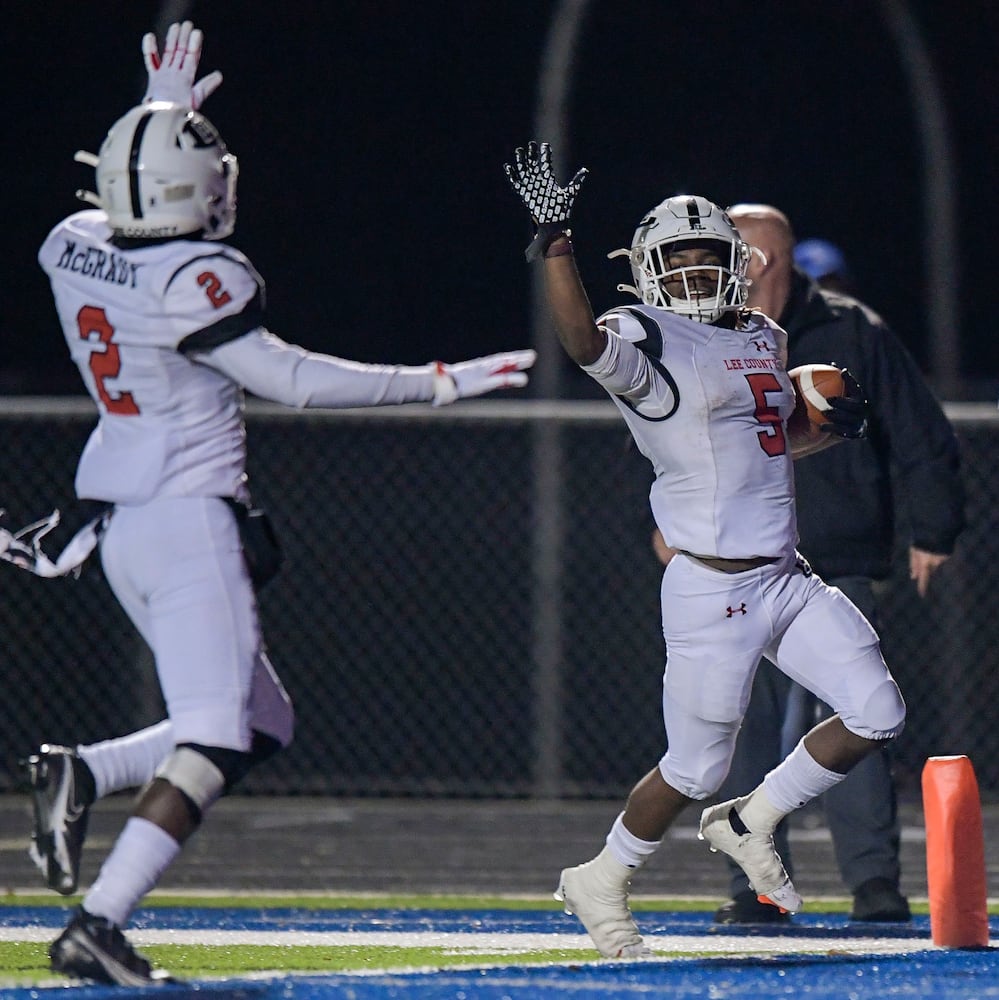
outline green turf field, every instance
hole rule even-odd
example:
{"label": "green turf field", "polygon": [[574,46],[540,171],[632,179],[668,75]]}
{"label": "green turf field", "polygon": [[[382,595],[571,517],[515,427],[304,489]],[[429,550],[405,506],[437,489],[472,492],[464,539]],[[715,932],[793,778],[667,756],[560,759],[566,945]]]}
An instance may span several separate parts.
{"label": "green turf field", "polygon": [[[401,932],[397,943],[355,944],[201,944],[190,941],[178,944],[146,944],[139,948],[155,965],[185,979],[236,977],[255,973],[338,972],[353,970],[402,970],[477,965],[525,964],[595,960],[596,952],[585,946],[508,950],[489,948],[494,938],[484,934],[482,950],[445,944],[438,946],[408,943]],[[434,910],[439,911],[559,911],[559,904],[548,897],[425,895],[268,895],[204,893],[185,895],[154,893],[144,901],[144,908],[172,907],[177,908],[316,911],[359,910],[372,914],[371,926],[379,925],[378,911]],[[8,927],[6,939],[0,939],[0,986],[50,984],[60,981],[48,968],[47,949],[51,933],[40,940],[16,940],[17,931]],[[711,912],[718,902],[713,899],[663,899],[636,897],[631,904],[636,914]],[[0,918],[5,907],[47,907],[52,919],[45,924],[60,926],[65,918],[56,907],[71,908],[81,897],[56,897],[51,894],[0,895]],[[701,957],[729,955],[732,951],[722,938],[707,947],[693,943],[675,952],[676,957]],[[808,906],[804,912],[843,913],[849,909],[848,900],[823,899]],[[582,928],[566,917],[564,932],[578,936]],[[926,914],[927,906],[916,902],[913,912]]]}

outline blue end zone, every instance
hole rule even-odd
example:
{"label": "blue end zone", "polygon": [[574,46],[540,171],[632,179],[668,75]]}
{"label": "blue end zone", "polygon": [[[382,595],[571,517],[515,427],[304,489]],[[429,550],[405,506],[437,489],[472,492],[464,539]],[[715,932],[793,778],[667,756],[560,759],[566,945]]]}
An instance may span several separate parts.
{"label": "blue end zone", "polygon": [[[668,962],[613,963],[609,962],[568,966],[512,967],[368,976],[294,976],[275,980],[208,982],[141,989],[87,986],[72,988],[73,1000],[146,1000],[153,995],[179,1000],[397,1000],[404,997],[425,1000],[532,1000],[543,998],[574,1000],[668,996],[674,1000],[701,1000],[706,997],[740,1000],[786,996],[823,1000],[841,1000],[846,997],[952,1000],[985,1000],[999,996],[999,965],[993,952],[957,952],[947,951],[888,957],[804,956],[774,959],[675,960]],[[16,989],[4,991],[5,1000],[42,1000],[60,995],[53,989]]]}
{"label": "blue end zone", "polygon": [[[649,934],[743,936],[787,937],[790,951],[798,941],[812,937],[923,939],[927,948],[904,955],[789,955],[769,958],[741,957],[646,960],[634,962],[589,961],[549,966],[512,966],[389,974],[354,974],[306,975],[256,980],[208,981],[135,990],[118,987],[79,986],[72,989],[72,1000],[148,1000],[152,996],[182,1000],[386,1000],[397,997],[430,1000],[530,1000],[547,997],[574,1000],[668,996],[677,1000],[710,997],[738,1000],[787,996],[834,1000],[851,996],[929,998],[936,1000],[999,1000],[999,950],[935,950],[929,944],[929,918],[917,916],[910,925],[851,925],[843,914],[800,914],[789,927],[740,928],[714,926],[708,913],[638,913],[642,930]],[[340,930],[455,931],[493,933],[578,932],[578,926],[558,911],[323,910],[277,909],[269,910],[148,908],[136,912],[134,928],[327,931]],[[64,907],[5,907],[0,909],[1,926],[58,926],[64,921]],[[65,987],[46,989],[4,989],[3,1000],[52,1000],[65,995]],[[992,920],[992,937],[999,936],[999,922]]]}
{"label": "blue end zone", "polygon": [[674,1000],[701,1000],[706,997],[745,1000],[749,998],[807,997],[811,1000],[838,1000],[853,996],[979,1000],[999,996],[998,965],[993,955],[949,952],[861,960],[844,957],[804,957],[774,960],[754,959],[682,960],[668,962],[610,963],[552,967],[511,967],[470,972],[457,971],[373,977],[369,979],[311,978],[296,981],[289,992],[287,982],[271,992],[251,995],[270,1000],[331,1000],[335,997],[368,1000],[409,997],[433,1000],[535,1000],[540,997],[579,1000],[667,996]]}

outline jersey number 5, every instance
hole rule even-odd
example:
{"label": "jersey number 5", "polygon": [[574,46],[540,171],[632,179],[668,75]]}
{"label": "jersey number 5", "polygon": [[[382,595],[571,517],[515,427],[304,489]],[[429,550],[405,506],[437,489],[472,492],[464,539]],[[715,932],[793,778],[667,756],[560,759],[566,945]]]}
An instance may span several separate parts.
{"label": "jersey number 5", "polygon": [[761,447],[768,456],[774,457],[785,453],[787,449],[784,431],[778,409],[767,401],[767,392],[781,392],[781,387],[775,375],[769,372],[745,375],[756,403],[755,417],[758,422],[764,425],[764,429],[756,433]]}
{"label": "jersey number 5", "polygon": [[96,349],[90,353],[89,365],[100,399],[109,413],[120,415],[137,415],[141,412],[131,393],[123,390],[112,396],[105,384],[105,380],[119,376],[121,365],[119,347],[113,341],[114,331],[103,308],[92,306],[85,306],[79,311],[77,319],[80,338],[92,343],[94,334],[104,346],[104,350]]}

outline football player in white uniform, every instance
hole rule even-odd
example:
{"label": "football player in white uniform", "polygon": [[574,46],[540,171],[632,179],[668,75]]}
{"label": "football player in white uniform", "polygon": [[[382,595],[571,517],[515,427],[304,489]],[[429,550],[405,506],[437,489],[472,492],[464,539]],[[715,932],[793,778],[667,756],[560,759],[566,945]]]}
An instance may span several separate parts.
{"label": "football player in white uniform", "polygon": [[[797,553],[792,459],[807,448],[789,439],[786,422],[794,407],[794,392],[786,370],[786,334],[765,315],[744,310],[747,265],[752,252],[722,209],[701,197],[682,195],[665,200],[641,220],[628,255],[638,304],[614,309],[595,320],[575,265],[569,227],[572,204],[586,173],[581,170],[563,189],[554,178],[549,145],[531,143],[505,168],[512,186],[531,213],[537,231],[527,259],[542,258],[547,298],[565,352],[608,391],[656,474],[649,499],[658,528],[679,554],[666,565],[662,581],[662,624],[667,647],[662,703],[669,748],[656,766],[636,784],[596,859],[562,871],[555,897],[582,921],[600,953],[610,958],[648,954],[628,906],[629,883],[684,806],[713,795],[727,772],[760,655],[834,707],[838,713],[812,730],[751,794],[703,810],[699,836],[741,864],[760,899],[793,913],[802,903],[773,845],[772,832],[779,819],[841,781],[853,765],[904,727],[905,707],[870,624],[850,602],[815,576]],[[863,435],[867,409],[861,397],[835,399],[826,429],[843,438]]]}
{"label": "football player in white uniform", "polygon": [[290,742],[293,726],[292,705],[264,653],[254,589],[278,563],[273,540],[249,512],[243,409],[244,390],[295,407],[361,407],[425,401],[440,405],[505,387],[524,386],[535,353],[516,351],[455,364],[436,362],[417,367],[361,364],[304,350],[279,339],[264,326],[264,283],[244,254],[224,243],[235,224],[237,163],[212,124],[194,109],[220,81],[216,74],[194,84],[201,37],[187,22],[168,33],[162,60],[148,35],[142,46],[151,77],[147,99],[114,123],[95,158],[97,193],[83,196],[96,207],[69,216],[53,229],[39,251],[39,261],[48,276],[68,347],[100,415],[80,459],[74,483],[78,499],[92,505],[84,527],[65,550],[44,552],[54,524],[6,538],[6,558],[45,575],[70,571],[98,541],[105,574],[115,595],[152,650],[170,722],[133,737],[147,763],[168,747],[95,881],[65,930],[49,949],[54,971],[124,985],[142,985],[160,977],[126,940],[121,931],[139,900],[155,885],[212,804],[256,764]]}

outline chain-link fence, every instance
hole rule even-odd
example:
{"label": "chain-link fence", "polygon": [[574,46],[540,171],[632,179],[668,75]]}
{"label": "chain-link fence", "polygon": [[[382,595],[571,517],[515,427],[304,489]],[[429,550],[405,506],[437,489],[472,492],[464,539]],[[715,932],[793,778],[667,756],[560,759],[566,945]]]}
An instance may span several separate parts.
{"label": "chain-link fence", "polygon": [[[245,791],[328,795],[619,797],[658,759],[662,749],[660,686],[664,651],[658,612],[659,566],[651,552],[646,493],[652,476],[611,403],[530,403],[486,400],[435,411],[427,407],[303,414],[270,407],[251,407],[248,423],[251,481],[256,501],[270,510],[288,556],[283,574],[261,594],[261,611],[272,659],[295,700],[298,722],[294,746],[249,776]],[[909,723],[896,748],[901,795],[916,796],[921,765],[930,754],[966,753],[972,758],[984,795],[999,797],[999,739],[990,712],[999,688],[995,594],[999,587],[999,540],[992,526],[999,493],[999,424],[986,406],[949,407],[962,444],[971,525],[925,601],[916,596],[903,559],[883,598],[883,646],[909,705]],[[1,566],[0,731],[4,733],[0,791],[17,788],[16,759],[41,742],[86,742],[128,732],[162,716],[150,655],[117,606],[94,558],[80,579],[47,581]],[[46,512],[69,490],[78,453],[95,420],[88,401],[20,400],[0,410],[1,501],[17,527]]]}

